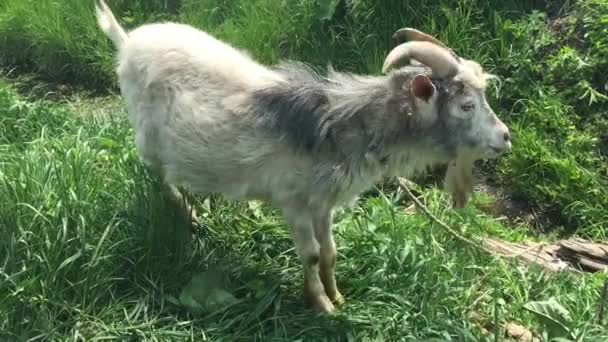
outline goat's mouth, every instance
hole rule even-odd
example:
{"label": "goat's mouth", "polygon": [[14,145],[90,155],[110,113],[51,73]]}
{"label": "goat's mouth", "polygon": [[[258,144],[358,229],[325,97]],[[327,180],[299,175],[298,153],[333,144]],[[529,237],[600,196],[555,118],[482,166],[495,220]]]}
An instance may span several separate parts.
{"label": "goat's mouth", "polygon": [[494,157],[498,157],[503,155],[506,153],[510,150],[510,145],[506,145],[503,147],[499,147],[491,145],[490,144],[489,149]]}
{"label": "goat's mouth", "polygon": [[490,148],[495,154],[499,155],[505,152],[505,149],[498,148],[493,146],[490,146]]}

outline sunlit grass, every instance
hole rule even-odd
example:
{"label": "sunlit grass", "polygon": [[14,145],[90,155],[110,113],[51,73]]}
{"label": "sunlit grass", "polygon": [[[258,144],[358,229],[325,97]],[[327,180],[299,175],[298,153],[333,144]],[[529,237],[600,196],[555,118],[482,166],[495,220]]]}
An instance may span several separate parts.
{"label": "sunlit grass", "polygon": [[[193,237],[160,197],[156,180],[148,177],[137,156],[124,105],[116,96],[93,99],[76,96],[58,103],[20,96],[4,82],[0,87],[0,340],[126,340],[282,340],[421,340],[434,337],[446,340],[484,340],[479,329],[466,315],[473,310],[501,323],[514,320],[541,331],[540,323],[523,305],[528,302],[553,297],[572,314],[568,327],[579,340],[600,341],[608,338],[596,321],[599,291],[605,275],[552,274],[496,258],[460,242],[420,214],[406,214],[403,209],[412,204],[398,191],[365,196],[354,208],[338,213],[334,226],[339,247],[338,282],[348,302],[335,317],[316,316],[301,303],[301,270],[287,227],[273,208],[213,198],[196,198],[202,227]],[[514,150],[503,161],[482,164],[485,170],[498,176],[498,185],[549,219],[551,235],[541,234],[525,224],[513,224],[475,208],[495,200],[480,193],[465,210],[451,211],[447,194],[427,183],[419,189],[425,202],[435,214],[475,241],[489,235],[509,240],[552,239],[568,232],[596,239],[607,237],[608,177],[604,137],[608,128],[605,82],[608,74],[608,30],[603,23],[608,10],[602,1],[577,1],[574,19],[566,33],[556,33],[544,13],[567,13],[570,8],[546,8],[534,2],[504,1],[498,5],[480,1],[460,1],[449,7],[443,1],[352,1],[350,7],[338,6],[331,20],[321,18],[316,0],[291,3],[267,0],[219,1],[107,1],[122,22],[130,28],[149,21],[173,19],[199,26],[245,50],[266,65],[288,57],[323,67],[330,61],[338,69],[377,74],[388,49],[396,43],[389,38],[398,27],[411,26],[435,34],[467,58],[474,58],[502,81],[488,92],[493,108],[513,130]],[[2,67],[35,72],[40,81],[82,86],[95,91],[117,90],[113,71],[114,49],[94,24],[93,1],[0,0],[0,60]],[[189,312],[180,297],[193,275],[209,275],[238,302],[220,311]],[[39,95],[37,83],[18,83],[21,93]]]}

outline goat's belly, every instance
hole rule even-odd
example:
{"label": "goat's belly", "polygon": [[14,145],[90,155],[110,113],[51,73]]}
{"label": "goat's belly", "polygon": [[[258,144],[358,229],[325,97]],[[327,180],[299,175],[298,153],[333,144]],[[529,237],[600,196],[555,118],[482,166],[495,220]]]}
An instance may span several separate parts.
{"label": "goat's belly", "polygon": [[192,154],[187,158],[183,158],[184,153],[173,154],[171,160],[165,163],[166,174],[170,182],[183,185],[195,192],[206,193],[220,193],[227,199],[236,200],[256,199],[276,203],[287,201],[294,197],[308,197],[307,193],[315,189],[310,183],[310,178],[306,173],[298,172],[292,168],[281,168],[276,165],[277,161],[271,161],[252,163],[245,159],[234,150],[227,147],[224,149],[203,149],[199,150],[198,156]]}
{"label": "goat's belly", "polygon": [[345,185],[337,195],[335,201],[335,205],[340,206],[344,206],[349,207],[354,205],[356,201],[362,193],[366,191],[371,189],[374,185],[382,180],[382,174],[366,174],[366,175],[359,177],[354,178],[351,182]]}
{"label": "goat's belly", "polygon": [[[278,180],[270,181],[265,177],[247,177],[237,178],[226,175],[223,176],[201,172],[200,177],[195,180],[189,181],[183,179],[181,183],[195,192],[200,193],[214,193],[221,194],[225,199],[234,201],[247,200],[259,200],[278,207],[282,207],[286,203],[290,202],[294,199],[306,199],[311,197],[311,194],[302,190],[306,188],[311,189],[312,186],[305,187],[301,184],[294,184],[288,180],[284,181]],[[327,199],[320,195],[321,199]]]}

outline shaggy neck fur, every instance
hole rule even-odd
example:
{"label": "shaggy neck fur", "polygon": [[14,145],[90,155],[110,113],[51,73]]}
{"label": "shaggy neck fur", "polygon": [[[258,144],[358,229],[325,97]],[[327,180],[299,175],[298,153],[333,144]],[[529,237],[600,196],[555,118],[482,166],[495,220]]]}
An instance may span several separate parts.
{"label": "shaggy neck fur", "polygon": [[[304,65],[297,63],[288,63],[277,66],[276,71],[287,80],[280,84],[256,90],[253,94],[254,112],[258,126],[279,134],[298,151],[312,153],[320,156],[329,153],[334,157],[339,154],[345,159],[353,160],[374,158],[388,164],[388,155],[400,160],[404,157],[396,152],[416,149],[421,153],[431,153],[435,155],[450,154],[446,139],[447,134],[438,115],[425,115],[415,109],[409,86],[415,73],[399,71],[388,76],[361,76],[330,71],[328,77],[323,77]],[[426,146],[434,146],[433,151],[427,151]],[[441,99],[444,86],[439,88]],[[396,160],[389,164],[402,163]]]}

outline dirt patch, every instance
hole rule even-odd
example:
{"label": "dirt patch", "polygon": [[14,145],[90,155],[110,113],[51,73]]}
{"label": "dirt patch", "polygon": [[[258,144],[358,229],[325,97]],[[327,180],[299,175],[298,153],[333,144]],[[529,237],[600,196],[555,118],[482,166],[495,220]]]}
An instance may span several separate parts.
{"label": "dirt patch", "polygon": [[513,223],[526,223],[535,226],[542,221],[547,221],[542,219],[536,211],[530,205],[523,201],[518,200],[511,194],[502,187],[497,186],[484,182],[475,185],[475,190],[489,195],[495,200],[489,204],[477,206],[479,209],[494,216],[503,216]]}
{"label": "dirt patch", "polygon": [[[503,325],[501,329],[504,333],[502,337],[512,341],[533,342],[539,342],[540,340],[537,335],[527,328],[522,325],[515,322],[508,322]],[[484,336],[492,336],[492,332],[495,328],[492,318],[485,317],[477,312],[473,311],[468,314],[469,319],[480,327],[481,331]]]}
{"label": "dirt patch", "polygon": [[508,187],[500,184],[495,180],[491,178],[491,173],[482,170],[475,173],[476,182],[475,187],[475,192],[482,192],[488,195],[492,200],[486,203],[478,203],[476,208],[492,216],[505,218],[512,225],[524,224],[532,228],[530,229],[537,233],[546,233],[554,231],[559,231],[563,234],[567,235],[572,232],[576,231],[576,226],[569,222],[566,222],[561,214],[561,210],[556,204],[543,204],[539,205],[531,203],[524,198],[511,191]]}
{"label": "dirt patch", "polygon": [[584,34],[583,29],[578,20],[575,16],[571,15],[564,16],[549,20],[548,25],[549,30],[553,32],[556,37],[561,37],[565,40],[565,44],[577,48],[583,48],[585,45]]}
{"label": "dirt patch", "polygon": [[573,28],[576,22],[576,18],[570,15],[554,18],[553,20],[549,20],[548,24],[548,28],[554,33],[558,36],[563,36],[568,35]]}
{"label": "dirt patch", "polygon": [[535,232],[546,232],[551,231],[565,224],[560,219],[559,212],[554,212],[550,206],[544,208],[531,204],[515,194],[506,187],[499,184],[491,178],[489,174],[479,170],[475,175],[476,180],[475,191],[484,193],[493,199],[490,203],[478,203],[477,208],[486,213],[495,217],[504,217],[511,225],[524,224],[530,226]]}
{"label": "dirt patch", "polygon": [[[550,206],[542,207],[531,204],[515,194],[507,187],[499,184],[492,176],[496,170],[492,168],[488,168],[485,164],[474,169],[475,186],[473,191],[487,194],[492,200],[486,203],[476,203],[478,209],[492,216],[505,218],[512,225],[525,224],[536,232],[548,232],[568,225],[561,220],[559,210]],[[429,169],[427,172],[413,176],[408,181],[423,187],[432,187],[443,188],[443,182],[447,166],[440,165]],[[385,192],[395,191],[400,186],[391,180],[387,180],[377,186],[379,190]],[[409,202],[409,198],[404,198],[402,204],[409,203],[406,212],[415,213],[415,206]],[[370,190],[363,195],[378,195],[377,190]],[[417,196],[421,195],[411,186],[412,191]]]}

